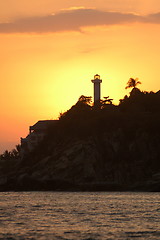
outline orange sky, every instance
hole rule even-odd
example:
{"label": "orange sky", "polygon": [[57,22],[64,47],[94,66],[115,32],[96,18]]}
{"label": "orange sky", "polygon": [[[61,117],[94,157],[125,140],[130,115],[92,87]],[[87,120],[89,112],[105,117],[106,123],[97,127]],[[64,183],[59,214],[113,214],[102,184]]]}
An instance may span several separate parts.
{"label": "orange sky", "polygon": [[159,81],[160,75],[159,71],[160,53],[160,4],[159,0],[96,0],[92,1],[64,0],[60,1],[46,0],[20,0],[7,0],[0,2],[0,54],[1,91],[0,98],[1,108],[0,115],[1,119],[0,132],[0,153],[7,149],[12,149],[19,141],[20,137],[25,137],[28,133],[28,127],[39,120],[48,119],[55,119],[62,112],[70,108],[77,100],[79,96],[83,94],[89,96],[93,94],[93,88],[91,80],[96,73],[100,74],[102,79],[102,96],[109,96],[114,99],[115,103],[129,92],[124,89],[129,77],[138,78],[143,84],[139,87],[143,90],[156,91],[160,90]]}

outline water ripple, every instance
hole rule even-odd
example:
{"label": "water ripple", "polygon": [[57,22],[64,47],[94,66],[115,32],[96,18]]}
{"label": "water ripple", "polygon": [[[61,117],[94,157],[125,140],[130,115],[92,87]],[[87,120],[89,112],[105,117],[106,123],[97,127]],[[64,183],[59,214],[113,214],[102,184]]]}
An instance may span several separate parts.
{"label": "water ripple", "polygon": [[160,239],[160,217],[159,213],[160,193],[99,193],[92,193],[42,192],[29,192],[13,193],[0,193],[0,201],[1,205],[0,210],[0,239],[14,240],[33,239],[44,240],[59,239],[72,240],[77,239],[84,240],[99,240],[104,239],[113,240],[111,239],[122,240],[139,239],[144,240],[148,239],[152,240],[156,240]]}

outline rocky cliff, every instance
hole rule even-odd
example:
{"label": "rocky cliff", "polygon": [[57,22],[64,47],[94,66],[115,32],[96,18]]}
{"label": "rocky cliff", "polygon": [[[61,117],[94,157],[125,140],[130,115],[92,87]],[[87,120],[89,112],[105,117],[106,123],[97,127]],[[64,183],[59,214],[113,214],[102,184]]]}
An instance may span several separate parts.
{"label": "rocky cliff", "polygon": [[105,132],[102,134],[89,136],[84,138],[69,138],[55,143],[54,141],[47,145],[41,142],[41,151],[35,152],[24,158],[1,164],[0,190],[95,190],[127,190],[160,191],[160,140],[159,142],[160,136],[159,134],[153,136],[148,132],[137,130],[132,137],[128,138],[128,137],[121,128],[116,131],[109,133]]}
{"label": "rocky cliff", "polygon": [[[0,191],[17,190],[49,190],[104,191],[135,191],[160,191],[160,119],[159,104],[158,100],[160,97],[156,95],[155,107],[151,107],[149,104],[154,96],[148,94],[140,95],[138,93],[138,98],[141,105],[136,103],[130,99],[126,98],[119,107],[111,105],[107,105],[101,109],[93,109],[85,103],[79,102],[68,111],[62,115],[57,124],[47,130],[45,138],[38,145],[35,149],[24,156],[6,160],[1,159],[0,164]],[[144,101],[147,96],[148,102]]]}

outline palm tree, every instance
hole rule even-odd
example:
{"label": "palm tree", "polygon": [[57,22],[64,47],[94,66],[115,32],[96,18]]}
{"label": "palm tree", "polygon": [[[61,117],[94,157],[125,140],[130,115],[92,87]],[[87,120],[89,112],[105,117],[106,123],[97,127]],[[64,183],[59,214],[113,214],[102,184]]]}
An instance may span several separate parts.
{"label": "palm tree", "polygon": [[138,78],[133,79],[135,78],[130,78],[128,82],[127,83],[127,87],[126,85],[125,89],[132,88],[136,88],[137,85],[142,83],[139,81],[138,82]]}

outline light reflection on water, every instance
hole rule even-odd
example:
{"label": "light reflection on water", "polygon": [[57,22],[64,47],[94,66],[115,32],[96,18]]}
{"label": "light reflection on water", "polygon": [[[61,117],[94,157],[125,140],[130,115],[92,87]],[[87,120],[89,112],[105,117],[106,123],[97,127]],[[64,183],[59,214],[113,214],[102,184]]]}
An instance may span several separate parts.
{"label": "light reflection on water", "polygon": [[89,193],[59,192],[23,192],[17,193],[8,192],[4,193],[0,193],[0,239],[19,239],[71,239],[120,239],[160,239],[160,193],[140,193],[96,192]]}

